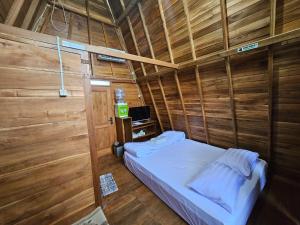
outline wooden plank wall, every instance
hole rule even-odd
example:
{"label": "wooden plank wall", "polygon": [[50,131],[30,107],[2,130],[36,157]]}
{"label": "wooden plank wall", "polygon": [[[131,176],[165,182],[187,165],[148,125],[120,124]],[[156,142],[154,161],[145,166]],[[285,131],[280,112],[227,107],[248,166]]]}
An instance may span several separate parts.
{"label": "wooden plank wall", "polygon": [[72,53],[63,52],[62,56],[65,73],[65,86],[69,94],[66,98],[59,97],[60,80],[59,75],[59,65],[57,50],[39,47],[7,40],[0,39],[1,50],[0,55],[0,103],[1,107],[0,120],[0,224],[68,224],[73,222],[81,216],[95,208],[95,200],[91,164],[91,159],[85,105],[83,78],[81,71],[80,55]]}
{"label": "wooden plank wall", "polygon": [[[123,87],[129,100],[129,106],[136,106],[144,104],[141,94],[138,87],[134,81],[133,83],[133,75],[128,62],[124,64],[109,62],[98,61],[95,54],[92,54],[92,58],[91,62],[93,78],[111,80],[116,83],[113,87],[113,91],[115,86]],[[88,30],[87,17],[82,16],[72,12],[66,11],[68,26],[64,30],[63,13],[61,9],[56,9],[53,16],[54,20],[54,23],[58,28],[63,30],[63,32],[59,32],[54,29],[47,15],[46,15],[46,19],[42,25],[40,32],[52,35],[57,35],[68,39],[85,43],[89,43]],[[91,44],[96,45],[125,50],[122,44],[122,38],[118,34],[117,28],[91,19],[90,21],[91,39]],[[48,10],[46,14],[50,14],[50,10]]]}
{"label": "wooden plank wall", "polygon": [[[291,41],[257,51],[226,57],[210,62],[205,62],[195,68],[187,69],[178,72],[179,87],[173,73],[156,73],[157,77],[149,81],[141,80],[140,86],[145,96],[147,92],[145,88],[147,82],[156,95],[155,100],[158,106],[158,111],[162,119],[166,116],[166,106],[170,109],[171,117],[175,130],[191,131],[191,138],[226,148],[234,146],[251,149],[260,153],[262,157],[270,161],[275,172],[282,176],[287,176],[300,179],[300,155],[296,148],[299,132],[299,117],[300,107],[298,99],[300,95],[298,86],[299,80],[299,39]],[[142,0],[140,4],[141,10],[137,4],[129,13],[138,44],[142,50],[140,55],[151,57],[150,51],[152,47],[156,57],[170,62],[182,63],[199,57],[217,53],[233,47],[290,31],[300,28],[299,0],[253,0],[249,1],[237,0],[177,0],[173,1],[159,0]],[[129,30],[124,19],[120,24],[129,52],[135,53]],[[161,81],[166,98],[166,104],[162,108],[161,103],[162,96],[158,95],[159,91],[157,79]],[[110,1],[117,10],[113,12],[117,18],[122,12],[119,1]],[[150,43],[146,41],[145,29],[142,25],[141,16],[144,16],[146,27],[149,31]],[[138,77],[142,76],[140,65],[135,64],[134,68]],[[170,123],[163,119],[164,129],[170,129]],[[155,68],[148,66],[148,72],[153,72]],[[130,1],[124,1],[126,7]],[[179,101],[182,94],[183,101]]]}

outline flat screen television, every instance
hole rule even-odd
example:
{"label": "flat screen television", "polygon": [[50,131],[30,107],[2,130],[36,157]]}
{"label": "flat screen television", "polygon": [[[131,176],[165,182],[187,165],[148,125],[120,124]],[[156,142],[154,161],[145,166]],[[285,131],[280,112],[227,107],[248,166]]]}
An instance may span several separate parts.
{"label": "flat screen television", "polygon": [[132,117],[132,121],[140,121],[150,119],[150,106],[142,106],[140,107],[130,107],[129,110],[129,117]]}

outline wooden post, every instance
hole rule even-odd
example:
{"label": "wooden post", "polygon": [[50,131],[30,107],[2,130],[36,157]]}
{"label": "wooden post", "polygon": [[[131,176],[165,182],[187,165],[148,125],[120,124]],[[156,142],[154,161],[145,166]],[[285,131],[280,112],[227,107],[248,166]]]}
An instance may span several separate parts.
{"label": "wooden post", "polygon": [[[142,10],[141,3],[138,3],[138,7],[141,19],[143,26],[144,31],[146,36],[147,42],[150,50],[151,56],[154,60],[155,58],[156,60],[153,48],[150,37],[148,29],[146,23],[144,15]],[[172,118],[170,112],[165,95],[165,94],[162,83],[160,77],[158,80],[160,91],[162,95],[163,99],[167,112],[170,123],[172,130],[174,130],[174,128]],[[158,72],[158,67],[159,66],[155,65],[155,71]]]}
{"label": "wooden post", "polygon": [[180,99],[182,106],[185,122],[185,125],[187,129],[188,137],[191,138],[190,127],[189,127],[187,115],[185,106],[184,105],[184,101],[181,89],[179,80],[178,75],[176,70],[175,73],[175,77],[174,75],[176,83],[176,84],[178,91]]}
{"label": "wooden post", "polygon": [[[203,96],[203,92],[202,88],[200,75],[199,73],[198,66],[195,66],[195,74],[198,91],[199,96],[200,100],[202,114],[203,120],[204,130],[206,138],[206,141],[209,145],[209,140],[207,124],[206,119],[204,104]],[[193,37],[191,28],[189,11],[188,10],[188,6],[186,0],[182,0],[187,21],[187,25],[189,37],[192,53],[193,60],[196,60],[196,54]]]}
{"label": "wooden post", "polygon": [[[146,84],[151,98],[156,115],[162,132],[163,131],[164,131],[163,125],[161,121],[158,109],[155,102],[154,96],[153,96],[151,88],[148,81],[147,82]],[[140,56],[141,55],[139,50],[137,42],[135,36],[134,32],[129,16],[126,16],[126,18],[130,31],[134,44],[138,56]],[[145,63],[141,63],[141,66],[144,77],[145,76],[147,75],[146,70],[144,64]],[[124,11],[125,9],[123,0],[120,0],[123,8]]]}
{"label": "wooden post", "polygon": [[[166,22],[164,14],[161,0],[158,0],[159,9],[160,13],[160,16],[162,20],[164,31],[165,38],[167,43],[168,50],[170,57],[172,63],[174,63],[174,59],[173,55],[169,38],[169,34],[167,29]],[[180,82],[179,82],[177,70],[176,70],[174,74],[174,78],[176,82],[177,89],[180,96],[181,103],[184,115],[186,130],[187,128],[188,138],[191,138],[190,131],[190,129],[187,116],[183,98],[180,85]]]}
{"label": "wooden post", "polygon": [[33,16],[36,10],[38,5],[39,5],[39,0],[32,0],[28,10],[21,26],[21,28],[26,29],[28,29],[31,22],[33,18]]}
{"label": "wooden post", "polygon": [[[268,56],[268,106],[268,128],[269,126],[268,135],[268,144],[267,155],[267,159],[270,163],[271,157],[272,142],[273,134],[273,106],[273,83],[274,65],[273,67],[274,61],[274,56],[272,46],[269,47]],[[276,0],[271,0],[270,3],[270,37],[271,37],[275,36],[276,20]]]}
{"label": "wooden post", "polygon": [[[86,8],[87,20],[88,36],[88,40],[89,44],[92,44],[91,41],[92,43],[91,38],[91,33],[90,18],[89,0],[85,0],[86,6],[85,4]],[[93,71],[93,65],[94,61],[93,58],[92,53],[87,54],[89,55],[90,62],[91,68],[91,76],[93,77],[94,72]]]}
{"label": "wooden post", "polygon": [[[235,110],[234,94],[233,87],[232,75],[231,70],[230,61],[230,57],[226,55],[225,60],[225,65],[227,74],[229,89],[230,105],[232,117],[232,124],[234,137],[234,141],[235,147],[238,147],[237,125]],[[229,37],[227,19],[226,0],[220,0],[221,12],[222,25],[223,35],[224,49],[227,51],[229,48]]]}
{"label": "wooden post", "polygon": [[8,13],[4,23],[8,25],[9,25],[13,26],[22,7],[25,0],[14,0]]}
{"label": "wooden post", "polygon": [[[95,134],[94,129],[92,101],[90,80],[91,74],[91,72],[89,66],[89,64],[82,63],[81,66],[81,72],[83,76],[84,82],[84,88],[85,100],[87,119],[88,132],[89,134],[90,152],[93,178],[94,194],[96,202],[96,206],[102,205],[102,201],[100,195],[100,188],[98,172],[99,170],[98,165],[98,161],[96,149]],[[81,55],[81,60],[82,62],[86,62],[89,58],[88,53],[86,52],[82,52]]]}

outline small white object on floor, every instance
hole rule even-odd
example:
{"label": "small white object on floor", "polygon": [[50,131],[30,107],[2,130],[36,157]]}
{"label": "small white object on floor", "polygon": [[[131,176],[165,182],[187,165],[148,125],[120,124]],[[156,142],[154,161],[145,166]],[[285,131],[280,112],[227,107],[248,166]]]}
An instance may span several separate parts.
{"label": "small white object on floor", "polygon": [[116,183],[114,179],[112,174],[111,173],[107,173],[107,174],[102,175],[98,178],[100,178],[100,185],[102,196],[106,196],[114,192],[118,191],[118,188]]}

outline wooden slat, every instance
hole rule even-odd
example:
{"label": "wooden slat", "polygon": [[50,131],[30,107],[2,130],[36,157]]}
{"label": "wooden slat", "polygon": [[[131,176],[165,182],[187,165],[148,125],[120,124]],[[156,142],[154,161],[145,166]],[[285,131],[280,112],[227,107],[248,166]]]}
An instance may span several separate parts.
{"label": "wooden slat", "polygon": [[8,13],[4,23],[8,25],[9,25],[13,26],[22,7],[24,2],[26,1],[24,0],[14,0]]}
{"label": "wooden slat", "polygon": [[[137,3],[140,15],[142,22],[143,27],[146,37],[148,45],[150,50],[151,56],[154,60],[155,58],[155,56],[153,48],[150,37],[148,29],[146,24],[144,15],[142,10],[141,3]],[[161,80],[162,79],[158,79],[158,80],[160,91],[162,95],[163,99],[167,112],[170,123],[172,129],[173,131],[174,127],[172,119],[169,108],[167,103],[165,94]],[[158,72],[158,67],[159,66],[155,65],[155,71]]]}
{"label": "wooden slat", "polygon": [[[208,129],[207,126],[205,111],[204,105],[203,94],[201,83],[201,80],[198,68],[198,66],[196,66],[195,69],[195,74],[198,91],[200,100],[202,116],[203,118],[204,130],[206,138],[206,142],[209,143]],[[186,0],[182,0],[184,8],[184,11],[186,16],[189,39],[191,47],[193,60],[196,60],[196,54],[194,42],[192,32],[190,21],[190,17],[188,7]]]}
{"label": "wooden slat", "polygon": [[[149,92],[153,105],[155,111],[160,127],[163,132],[164,130],[163,125],[160,118],[159,112],[152,93],[151,88],[148,82],[147,83],[147,88]],[[129,16],[126,16],[126,18],[130,31],[134,44],[135,48],[136,51],[139,56],[141,55],[140,53],[136,39]],[[141,67],[144,75],[145,77],[147,74],[144,64],[145,63],[141,63]],[[124,5],[123,0],[121,0],[122,5],[124,11]]]}
{"label": "wooden slat", "polygon": [[[235,112],[235,105],[234,98],[233,85],[231,69],[229,56],[225,56],[225,64],[229,87],[230,105],[231,112],[232,116],[232,124],[234,137],[234,141],[235,147],[238,147],[237,125],[237,124]],[[223,35],[224,49],[227,50],[229,49],[229,39],[228,26],[227,17],[226,0],[220,0],[221,13],[222,27],[223,31]]]}
{"label": "wooden slat", "polygon": [[[108,48],[99,46],[83,44],[84,43],[79,43],[85,50],[91,53],[100,54],[111,56],[119,58],[146,63],[167,67],[173,68],[177,69],[179,65],[171,63],[145,57],[141,56],[139,56],[127,53],[119,52],[112,50]],[[9,34],[11,39],[16,39],[16,38],[21,36],[22,38],[31,40],[38,41],[36,44],[40,44],[38,42],[45,43],[52,45],[53,45],[54,49],[56,45],[56,38],[53,36],[34,32],[2,24],[0,24],[0,37],[3,37],[8,38],[8,34]],[[77,43],[79,42],[75,42],[73,43]]]}
{"label": "wooden slat", "polygon": [[39,5],[39,0],[32,0],[28,10],[21,26],[21,28],[26,29],[28,29],[30,24],[32,20],[38,5]]}

